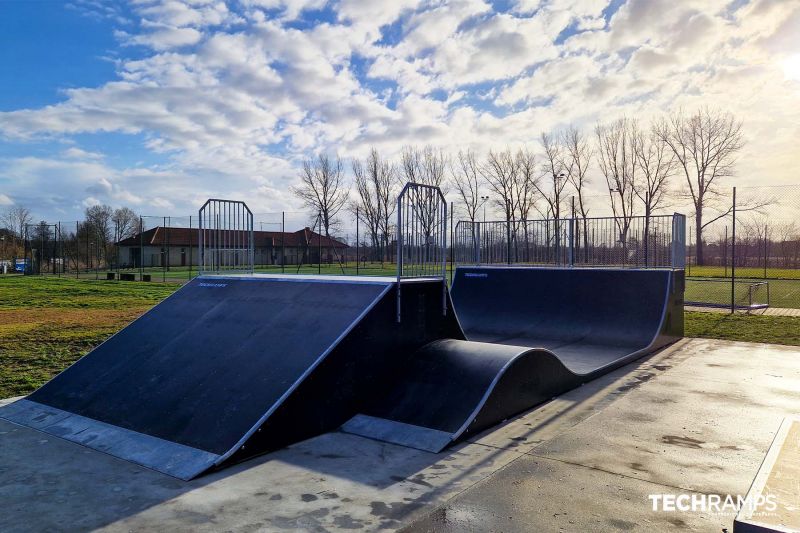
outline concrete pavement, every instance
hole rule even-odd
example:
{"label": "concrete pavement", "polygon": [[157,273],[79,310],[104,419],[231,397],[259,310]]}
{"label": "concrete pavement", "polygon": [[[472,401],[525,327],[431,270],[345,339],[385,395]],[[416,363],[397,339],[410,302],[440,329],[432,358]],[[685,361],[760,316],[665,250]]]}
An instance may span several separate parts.
{"label": "concrete pavement", "polygon": [[438,455],[334,432],[187,483],[35,431],[0,421],[0,531],[82,530],[273,531],[389,530],[407,527],[409,531],[538,531],[667,530],[730,531],[733,516],[698,513],[653,512],[647,496],[653,493],[745,494],[783,416],[800,407],[800,352],[798,348],[705,340],[685,340],[659,353],[618,370]]}

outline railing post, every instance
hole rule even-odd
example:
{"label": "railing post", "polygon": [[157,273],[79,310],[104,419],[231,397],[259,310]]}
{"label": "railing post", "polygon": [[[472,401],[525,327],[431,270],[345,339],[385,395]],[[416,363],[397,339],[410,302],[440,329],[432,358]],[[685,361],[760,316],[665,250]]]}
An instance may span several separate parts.
{"label": "railing post", "polygon": [[403,243],[403,224],[402,201],[403,195],[402,194],[398,196],[397,203],[397,256],[397,322],[401,323],[401,279],[403,271],[403,257],[402,253]]}

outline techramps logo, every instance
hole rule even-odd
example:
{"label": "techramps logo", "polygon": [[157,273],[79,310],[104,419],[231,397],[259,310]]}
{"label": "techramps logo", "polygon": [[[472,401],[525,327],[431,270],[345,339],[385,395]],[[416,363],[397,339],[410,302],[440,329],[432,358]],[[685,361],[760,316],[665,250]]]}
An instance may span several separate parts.
{"label": "techramps logo", "polygon": [[743,510],[752,516],[770,516],[778,509],[778,497],[773,494],[761,494],[756,497],[752,496],[709,494],[683,494],[649,494],[648,499],[652,505],[652,510],[658,512],[696,512],[714,515],[729,515],[733,516]]}

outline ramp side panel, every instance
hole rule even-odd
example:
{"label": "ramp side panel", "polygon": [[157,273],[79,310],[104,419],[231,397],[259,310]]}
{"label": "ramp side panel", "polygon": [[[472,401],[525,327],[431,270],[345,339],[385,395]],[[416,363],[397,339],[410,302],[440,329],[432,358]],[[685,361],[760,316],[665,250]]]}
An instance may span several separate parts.
{"label": "ramp side panel", "polygon": [[215,454],[121,428],[25,399],[21,399],[2,408],[2,418],[17,424],[35,429],[72,442],[89,447],[184,480],[189,480],[210,468],[218,458]]}
{"label": "ramp side panel", "polygon": [[269,279],[248,278],[196,279],[31,395],[33,401],[105,423],[219,455],[226,454],[330,346],[389,286],[385,283],[376,284],[318,283],[312,280],[288,283]]}

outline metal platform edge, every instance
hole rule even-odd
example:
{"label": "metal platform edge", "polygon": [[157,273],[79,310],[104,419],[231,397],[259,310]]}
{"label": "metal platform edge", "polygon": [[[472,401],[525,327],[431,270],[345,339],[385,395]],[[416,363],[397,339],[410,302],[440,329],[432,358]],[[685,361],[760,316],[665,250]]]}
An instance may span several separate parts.
{"label": "metal platform edge", "polygon": [[140,433],[25,399],[21,399],[0,407],[0,418],[21,426],[33,429],[143,466],[185,481],[192,479],[212,467],[219,457],[217,454]]}

